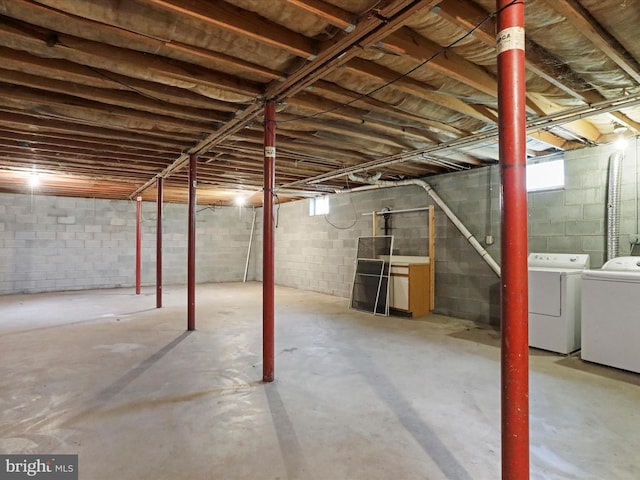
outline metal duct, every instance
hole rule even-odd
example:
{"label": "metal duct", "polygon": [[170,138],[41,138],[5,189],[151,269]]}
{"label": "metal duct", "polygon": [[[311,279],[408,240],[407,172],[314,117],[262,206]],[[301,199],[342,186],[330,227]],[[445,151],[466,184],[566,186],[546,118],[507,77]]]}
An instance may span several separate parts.
{"label": "metal duct", "polygon": [[610,260],[619,256],[619,243],[620,207],[622,168],[622,162],[625,156],[623,151],[616,151],[610,155],[609,160],[607,197],[607,236],[606,261]]}
{"label": "metal duct", "polygon": [[422,180],[417,179],[413,179],[398,181],[382,181],[376,178],[376,176],[367,178],[357,176],[353,174],[348,174],[349,178],[353,181],[372,184],[371,186],[359,187],[351,189],[351,191],[367,190],[367,189],[414,185],[422,187],[452,222],[498,277],[501,275],[501,268],[474,236],[464,225],[460,220],[428,183]]}

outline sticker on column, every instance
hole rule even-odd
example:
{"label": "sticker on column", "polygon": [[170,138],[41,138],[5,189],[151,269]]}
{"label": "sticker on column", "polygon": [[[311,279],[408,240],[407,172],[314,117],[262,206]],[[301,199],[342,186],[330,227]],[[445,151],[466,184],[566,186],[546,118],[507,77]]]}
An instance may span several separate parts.
{"label": "sticker on column", "polygon": [[509,50],[519,49],[525,51],[525,28],[517,26],[506,28],[499,32],[497,36],[497,46],[496,44],[497,55]]}
{"label": "sticker on column", "polygon": [[274,146],[265,146],[265,157],[271,157],[275,158],[276,154],[276,147]]}

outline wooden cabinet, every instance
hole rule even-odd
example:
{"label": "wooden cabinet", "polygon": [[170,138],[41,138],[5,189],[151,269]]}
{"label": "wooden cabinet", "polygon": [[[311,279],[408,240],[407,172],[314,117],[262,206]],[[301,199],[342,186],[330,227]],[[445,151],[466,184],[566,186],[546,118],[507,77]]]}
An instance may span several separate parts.
{"label": "wooden cabinet", "polygon": [[411,263],[406,258],[400,257],[397,259],[392,256],[390,274],[390,283],[389,302],[392,309],[414,316],[422,316],[430,313],[430,281],[431,275],[428,257],[414,257],[422,263]]}

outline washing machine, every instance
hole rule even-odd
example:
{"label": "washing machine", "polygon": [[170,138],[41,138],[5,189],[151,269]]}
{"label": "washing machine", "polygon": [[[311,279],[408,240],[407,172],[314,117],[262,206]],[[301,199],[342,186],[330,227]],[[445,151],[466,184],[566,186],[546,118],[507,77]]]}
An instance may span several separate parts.
{"label": "washing machine", "polygon": [[533,347],[563,354],[568,354],[580,349],[581,328],[580,323],[581,291],[581,276],[584,269],[589,268],[590,256],[586,254],[531,253],[528,258],[529,300],[529,345]]}
{"label": "washing machine", "polygon": [[605,263],[600,270],[585,270],[582,275],[583,285],[582,308],[582,344],[581,359],[640,373],[640,256],[632,257],[617,257]]}

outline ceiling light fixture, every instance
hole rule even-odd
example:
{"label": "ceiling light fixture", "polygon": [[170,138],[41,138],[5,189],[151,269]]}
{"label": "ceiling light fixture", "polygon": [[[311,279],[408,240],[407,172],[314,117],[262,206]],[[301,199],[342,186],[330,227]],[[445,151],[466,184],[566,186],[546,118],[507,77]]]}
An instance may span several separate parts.
{"label": "ceiling light fixture", "polygon": [[627,148],[628,144],[627,140],[624,136],[620,136],[615,140],[614,145],[616,149],[616,150],[623,151]]}
{"label": "ceiling light fixture", "polygon": [[36,167],[34,166],[31,173],[30,174],[28,179],[29,185],[32,189],[40,185],[40,179],[36,170]]}

